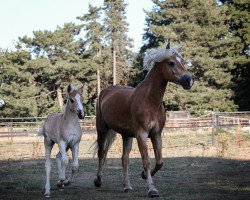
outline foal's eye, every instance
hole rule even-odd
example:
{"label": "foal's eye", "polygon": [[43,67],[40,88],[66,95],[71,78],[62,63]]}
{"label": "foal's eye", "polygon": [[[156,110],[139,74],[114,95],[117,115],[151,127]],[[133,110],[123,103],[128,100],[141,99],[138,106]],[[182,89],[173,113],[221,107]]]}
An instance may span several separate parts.
{"label": "foal's eye", "polygon": [[70,98],[70,102],[73,103],[74,103],[74,99],[72,98]]}
{"label": "foal's eye", "polygon": [[170,67],[174,67],[175,66],[175,62],[173,61],[169,61],[168,64]]}

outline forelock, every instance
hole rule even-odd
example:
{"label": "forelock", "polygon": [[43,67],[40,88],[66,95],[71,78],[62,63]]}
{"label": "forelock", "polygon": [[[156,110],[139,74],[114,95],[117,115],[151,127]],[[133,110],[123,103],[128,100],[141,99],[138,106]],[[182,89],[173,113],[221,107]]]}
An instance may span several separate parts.
{"label": "forelock", "polygon": [[149,71],[150,71],[157,62],[161,62],[171,56],[176,53],[181,59],[182,57],[181,55],[179,51],[177,50],[181,47],[180,46],[176,46],[169,48],[171,49],[166,49],[166,48],[165,44],[163,47],[158,48],[150,49],[147,51],[145,56],[143,60],[143,69]]}

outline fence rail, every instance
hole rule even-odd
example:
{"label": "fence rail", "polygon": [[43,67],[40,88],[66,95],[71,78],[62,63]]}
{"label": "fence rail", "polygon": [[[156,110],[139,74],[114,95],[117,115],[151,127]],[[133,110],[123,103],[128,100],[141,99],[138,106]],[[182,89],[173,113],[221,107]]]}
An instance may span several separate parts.
{"label": "fence rail", "polygon": [[[212,136],[214,142],[215,133],[218,128],[229,128],[237,126],[246,127],[250,127],[250,112],[248,111],[246,112],[219,113],[212,113],[210,116],[193,118],[194,117],[180,118],[167,118],[165,125],[164,130],[179,129],[195,129],[208,128],[212,128]],[[0,137],[6,137],[21,136],[32,135],[37,134],[38,130],[42,127],[43,121],[46,119],[43,117],[36,117],[34,118],[28,117],[24,118],[0,118]],[[95,121],[95,116],[87,116],[84,120],[80,120],[81,127],[83,133],[87,132],[92,133],[96,132]]]}

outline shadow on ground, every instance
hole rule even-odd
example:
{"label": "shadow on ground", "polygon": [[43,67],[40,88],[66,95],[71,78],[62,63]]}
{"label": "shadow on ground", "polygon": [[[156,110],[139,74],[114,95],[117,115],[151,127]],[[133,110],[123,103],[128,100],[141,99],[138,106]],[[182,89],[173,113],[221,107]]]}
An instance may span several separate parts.
{"label": "shadow on ground", "polygon": [[[177,157],[173,158],[168,158],[164,159],[164,168],[155,175],[154,180],[156,186],[160,193],[160,199],[221,199],[250,199],[250,161],[242,160],[234,160],[218,158],[184,157]],[[126,199],[145,199],[147,191],[146,181],[141,179],[140,175],[142,170],[141,158],[130,159],[130,180],[134,191],[127,193],[123,193],[122,175],[121,160],[114,158],[108,158],[104,170],[103,184],[101,188],[95,188],[93,182],[97,168],[97,159],[80,159],[80,169],[75,182],[60,192],[56,187],[57,177],[55,160],[53,160],[51,182],[51,199]],[[33,159],[29,160],[8,160],[0,161],[0,199],[44,199],[43,195],[45,179],[44,159]],[[69,174],[71,166],[69,164],[67,172]]]}

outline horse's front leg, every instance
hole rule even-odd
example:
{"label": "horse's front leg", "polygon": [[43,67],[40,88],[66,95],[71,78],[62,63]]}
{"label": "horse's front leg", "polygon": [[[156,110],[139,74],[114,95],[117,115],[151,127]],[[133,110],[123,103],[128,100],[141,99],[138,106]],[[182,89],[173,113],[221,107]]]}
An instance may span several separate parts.
{"label": "horse's front leg", "polygon": [[122,160],[123,174],[124,190],[126,192],[130,192],[128,191],[132,190],[132,186],[131,188],[128,172],[129,158],[129,154],[132,148],[132,146],[133,138],[127,137],[123,137],[123,151]]}
{"label": "horse's front leg", "polygon": [[58,142],[58,145],[61,156],[61,173],[59,173],[59,180],[57,184],[57,185],[59,189],[63,189],[65,180],[65,173],[68,162],[67,151],[67,145],[65,141],[62,140]]}
{"label": "horse's front leg", "polygon": [[140,132],[139,134],[138,132],[137,140],[138,144],[142,159],[144,169],[146,173],[147,181],[149,188],[147,195],[149,197],[159,197],[159,193],[157,189],[155,187],[152,179],[151,172],[151,165],[150,160],[148,154],[147,147],[147,143],[148,133],[144,132]]}
{"label": "horse's front leg", "polygon": [[45,197],[50,197],[50,180],[51,164],[51,151],[53,147],[54,144],[50,142],[47,143],[45,140],[47,139],[44,140],[45,150],[45,154],[46,160],[45,164],[46,176],[45,193],[44,192]]}
{"label": "horse's front leg", "polygon": [[[151,136],[151,140],[153,147],[156,161],[155,168],[151,171],[151,175],[154,176],[156,172],[160,170],[161,169],[163,165],[162,152],[162,141],[161,134],[155,134],[152,138]],[[147,179],[146,173],[144,170],[142,173],[142,177],[143,179]]]}
{"label": "horse's front leg", "polygon": [[161,169],[163,165],[162,152],[162,139],[161,134],[155,134],[157,135],[153,135],[155,136],[151,138],[151,140],[153,147],[156,161],[154,170],[151,173],[152,176],[154,176],[157,171]]}
{"label": "horse's front leg", "polygon": [[72,171],[70,176],[69,179],[64,182],[65,185],[67,185],[73,182],[74,180],[74,176],[77,171],[78,171],[79,167],[78,157],[79,149],[79,142],[75,144],[71,150],[72,150],[72,157],[73,161],[72,166]]}

